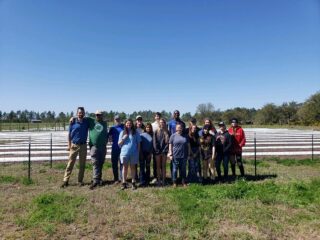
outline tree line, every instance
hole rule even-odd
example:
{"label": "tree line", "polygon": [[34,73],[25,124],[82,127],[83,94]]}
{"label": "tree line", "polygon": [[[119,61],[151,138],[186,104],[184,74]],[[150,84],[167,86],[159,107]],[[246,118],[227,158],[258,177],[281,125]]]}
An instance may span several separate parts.
{"label": "tree line", "polygon": [[[281,125],[285,124],[294,125],[315,125],[320,126],[320,90],[318,92],[312,95],[303,103],[298,103],[294,101],[290,102],[285,102],[279,106],[272,103],[265,104],[261,109],[238,107],[221,111],[220,109],[216,109],[212,103],[202,103],[197,106],[196,111],[193,115],[189,112],[183,113],[181,117],[184,121],[188,121],[193,117],[202,122],[204,118],[209,118],[216,122],[222,121],[229,122],[231,118],[236,117],[243,124],[270,125]],[[25,110],[20,111],[0,112],[0,118],[2,122],[29,122],[35,119],[40,120],[43,122],[66,122],[76,114],[72,111],[67,113],[61,112],[57,114],[53,111],[38,112]],[[136,111],[130,114],[124,112],[108,111],[103,112],[106,120],[110,122],[112,121],[115,115],[120,115],[121,119],[130,118],[134,119],[137,115],[141,115],[145,121],[153,121],[154,111],[148,110],[143,111]],[[164,118],[169,119],[172,117],[172,112],[168,112],[164,110],[161,113]],[[86,112],[86,115],[94,117],[94,113]]]}

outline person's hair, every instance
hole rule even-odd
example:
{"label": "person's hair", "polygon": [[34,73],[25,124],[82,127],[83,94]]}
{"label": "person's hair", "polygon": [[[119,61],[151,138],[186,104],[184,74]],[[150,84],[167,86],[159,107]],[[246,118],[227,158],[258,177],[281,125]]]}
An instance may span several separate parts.
{"label": "person's hair", "polygon": [[152,136],[153,136],[153,128],[151,123],[149,122],[148,122],[145,127],[145,132],[149,133],[146,131],[147,127],[150,127],[151,130],[149,134]]}
{"label": "person's hair", "polygon": [[190,125],[189,123],[189,129],[188,133],[189,137],[193,139],[193,140],[197,140],[196,139],[198,135],[196,134],[198,134],[197,131],[193,133],[192,131],[192,127],[195,126],[196,128],[196,125],[191,123]]}
{"label": "person's hair", "polygon": [[155,115],[158,115],[161,119],[162,114],[160,112],[156,112]]}
{"label": "person's hair", "polygon": [[78,107],[77,110],[77,112],[80,110],[84,112],[85,114],[85,110],[84,107]]}
{"label": "person's hair", "polygon": [[211,120],[212,119],[206,118],[205,117],[204,122],[207,121],[209,121],[210,129],[213,127],[213,124]]}
{"label": "person's hair", "polygon": [[[164,127],[164,129],[160,129],[160,127],[156,130],[155,135],[158,135],[158,132],[159,134],[161,130],[163,130],[165,137],[166,142],[169,142],[169,133],[167,127]],[[166,126],[166,120],[164,118],[160,118],[159,122],[162,121],[165,123]]]}
{"label": "person's hair", "polygon": [[124,133],[128,135],[129,133],[129,129],[127,129],[126,124],[127,122],[131,122],[131,127],[132,125],[131,129],[131,132],[133,136],[136,132],[136,129],[133,123],[133,120],[131,119],[126,119],[124,123]]}

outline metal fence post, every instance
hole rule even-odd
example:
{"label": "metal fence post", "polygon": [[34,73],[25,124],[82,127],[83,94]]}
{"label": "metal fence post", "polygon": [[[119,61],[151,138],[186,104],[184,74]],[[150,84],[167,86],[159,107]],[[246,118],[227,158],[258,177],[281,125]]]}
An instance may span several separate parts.
{"label": "metal fence post", "polygon": [[314,159],[314,136],[312,133],[312,150],[311,148],[312,156],[312,162]]}
{"label": "metal fence post", "polygon": [[254,133],[254,159],[255,173],[255,177],[257,174],[257,161],[256,152],[257,154],[256,147],[256,133]]}
{"label": "metal fence post", "polygon": [[30,182],[31,178],[31,136],[29,136],[29,147],[28,162],[28,179]]}
{"label": "metal fence post", "polygon": [[52,163],[53,159],[52,152],[52,134],[51,132],[50,139],[50,168],[52,168]]}

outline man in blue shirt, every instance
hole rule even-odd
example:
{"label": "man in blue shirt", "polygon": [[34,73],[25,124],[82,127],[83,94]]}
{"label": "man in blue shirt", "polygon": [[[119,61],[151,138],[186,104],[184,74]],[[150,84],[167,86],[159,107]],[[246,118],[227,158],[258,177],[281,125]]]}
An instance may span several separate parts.
{"label": "man in blue shirt", "polygon": [[173,119],[169,121],[168,126],[168,130],[170,135],[174,134],[176,131],[176,127],[177,123],[180,123],[181,124],[183,128],[183,133],[185,130],[186,126],[184,122],[180,119],[180,112],[177,110],[175,110],[173,115]]}
{"label": "man in blue shirt", "polygon": [[[110,128],[108,136],[109,136],[109,141],[112,142],[112,146],[111,155],[112,166],[114,178],[115,183],[120,182],[121,182],[122,176],[122,169],[123,165],[121,163],[119,158],[121,150],[118,144],[119,136],[120,132],[123,131],[124,127],[124,126],[123,122],[122,124],[119,115],[116,115],[114,118],[115,125]],[[119,180],[119,175],[118,162],[120,162],[120,178]]]}
{"label": "man in blue shirt", "polygon": [[86,161],[87,151],[87,139],[88,135],[89,123],[84,117],[85,115],[85,111],[83,107],[78,107],[77,112],[77,117],[74,123],[69,126],[68,142],[69,158],[67,166],[65,172],[62,187],[67,187],[77,156],[79,155],[79,165],[78,182],[80,186],[84,186],[83,181]]}

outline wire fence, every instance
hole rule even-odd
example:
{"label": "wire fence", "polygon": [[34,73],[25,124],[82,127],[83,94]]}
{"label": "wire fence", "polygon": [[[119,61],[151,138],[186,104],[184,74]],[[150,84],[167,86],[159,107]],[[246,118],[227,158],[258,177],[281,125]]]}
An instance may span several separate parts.
{"label": "wire fence", "polygon": [[[23,163],[27,173],[28,179],[31,179],[32,164],[36,162],[52,168],[54,162],[64,161],[65,164],[68,160],[67,141],[67,131],[53,131],[49,132],[4,132],[0,133],[0,164]],[[243,150],[243,157],[251,165],[247,167],[246,173],[255,176],[259,175],[258,166],[259,161],[267,157],[274,157],[307,158],[314,160],[317,155],[320,155],[320,132],[308,132],[288,130],[284,132],[278,130],[270,131],[246,129],[247,143]],[[111,146],[107,144],[107,152],[106,159],[110,162],[111,154]],[[90,160],[89,147],[88,148],[87,160]],[[3,171],[2,174],[9,174]]]}

